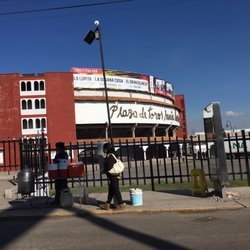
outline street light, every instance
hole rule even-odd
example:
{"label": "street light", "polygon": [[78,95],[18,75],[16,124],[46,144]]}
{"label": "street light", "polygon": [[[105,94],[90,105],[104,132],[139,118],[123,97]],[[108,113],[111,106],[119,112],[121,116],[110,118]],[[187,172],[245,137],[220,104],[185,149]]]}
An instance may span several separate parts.
{"label": "street light", "polygon": [[97,19],[94,23],[96,26],[95,30],[90,30],[86,36],[85,35],[84,41],[90,45],[91,45],[94,40],[99,40],[100,52],[102,67],[103,76],[104,84],[105,96],[107,109],[108,123],[108,127],[109,135],[111,142],[112,147],[114,145],[113,140],[113,134],[110,115],[109,103],[107,87],[106,79],[105,68],[103,52],[102,42],[100,26],[100,23]]}
{"label": "street light", "polygon": [[230,131],[233,131],[232,125],[230,120],[229,119],[226,123],[226,128],[230,128]]}

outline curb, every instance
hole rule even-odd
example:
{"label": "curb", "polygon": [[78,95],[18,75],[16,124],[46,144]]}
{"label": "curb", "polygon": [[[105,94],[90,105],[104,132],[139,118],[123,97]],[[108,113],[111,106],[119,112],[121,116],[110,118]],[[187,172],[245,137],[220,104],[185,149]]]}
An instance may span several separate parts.
{"label": "curb", "polygon": [[210,207],[190,208],[168,208],[150,209],[146,209],[148,208],[142,209],[132,209],[134,210],[129,209],[121,211],[105,210],[85,211],[90,215],[94,215],[113,214],[129,214],[136,213],[134,214],[151,213],[155,213],[174,212],[191,212],[189,213],[196,212],[216,211],[223,210],[236,210],[244,208],[241,206],[231,206],[229,207]]}
{"label": "curb", "polygon": [[209,207],[187,208],[168,208],[150,209],[146,208],[138,209],[127,209],[119,211],[107,210],[90,210],[78,209],[74,207],[68,210],[62,209],[63,208],[51,209],[51,208],[40,210],[33,209],[21,210],[3,210],[0,213],[0,219],[15,218],[23,218],[42,217],[46,218],[57,217],[83,216],[87,215],[92,216],[106,215],[119,214],[136,214],[151,213],[149,214],[158,213],[172,212],[185,213],[189,213],[215,211],[234,210],[243,209],[243,207],[241,206],[213,207]]}

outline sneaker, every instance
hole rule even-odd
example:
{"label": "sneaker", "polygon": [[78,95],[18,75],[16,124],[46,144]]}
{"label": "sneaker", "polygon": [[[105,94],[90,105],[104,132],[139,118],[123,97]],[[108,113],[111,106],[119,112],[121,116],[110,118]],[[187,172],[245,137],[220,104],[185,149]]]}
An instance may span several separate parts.
{"label": "sneaker", "polygon": [[125,205],[123,204],[120,204],[115,208],[112,210],[117,211],[124,210],[125,209]]}
{"label": "sneaker", "polygon": [[108,203],[102,203],[104,204],[100,204],[99,206],[101,209],[108,210],[110,209],[110,204]]}

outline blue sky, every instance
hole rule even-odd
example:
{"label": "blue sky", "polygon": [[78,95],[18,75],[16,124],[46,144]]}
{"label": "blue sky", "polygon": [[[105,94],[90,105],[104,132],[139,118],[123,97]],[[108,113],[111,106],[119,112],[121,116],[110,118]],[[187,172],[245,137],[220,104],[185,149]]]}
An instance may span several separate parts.
{"label": "blue sky", "polygon": [[136,0],[123,3],[62,10],[11,15],[2,15],[7,12],[22,11],[92,3],[103,3],[109,0],[55,0],[51,1],[43,0],[0,0],[0,29],[1,33],[0,52],[0,74],[9,73],[35,73],[69,71],[73,67],[83,67],[100,68],[101,64],[98,43],[94,43],[90,46],[82,41],[89,29],[95,29],[94,20],[99,19],[102,30],[105,65],[107,69],[130,71],[155,76],[173,83],[176,94],[185,94],[189,133],[203,131],[202,109],[213,101],[219,101],[221,105],[222,121],[225,128],[228,119],[234,127],[238,129],[250,127],[250,30],[250,0]]}

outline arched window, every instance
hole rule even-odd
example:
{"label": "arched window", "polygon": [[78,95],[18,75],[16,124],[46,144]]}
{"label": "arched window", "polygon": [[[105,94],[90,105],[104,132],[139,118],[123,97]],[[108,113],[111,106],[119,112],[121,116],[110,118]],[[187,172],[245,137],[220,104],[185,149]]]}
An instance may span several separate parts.
{"label": "arched window", "polygon": [[22,100],[22,110],[26,110],[27,109],[26,102],[25,100]]}
{"label": "arched window", "polygon": [[36,128],[41,128],[41,123],[40,119],[36,119]]}
{"label": "arched window", "polygon": [[31,82],[29,80],[27,83],[27,91],[31,91]]}
{"label": "arched window", "polygon": [[29,129],[33,129],[33,120],[31,119],[28,120],[28,125]]}
{"label": "arched window", "polygon": [[32,109],[32,101],[30,100],[26,101],[28,102],[28,109]]}
{"label": "arched window", "polygon": [[41,109],[45,109],[46,107],[45,103],[45,99],[41,99]]}
{"label": "arched window", "polygon": [[28,128],[27,124],[27,120],[25,119],[23,119],[22,124],[23,129],[27,129]]}
{"label": "arched window", "polygon": [[45,90],[45,88],[44,81],[40,81],[40,90]]}
{"label": "arched window", "polygon": [[21,91],[26,91],[26,84],[23,80],[21,83]]}
{"label": "arched window", "polygon": [[37,91],[39,90],[39,85],[38,81],[35,81],[34,84],[34,90]]}
{"label": "arched window", "polygon": [[42,123],[42,128],[46,128],[46,119],[44,118],[43,117],[41,121]]}
{"label": "arched window", "polygon": [[35,109],[40,109],[40,102],[37,98],[35,101]]}

